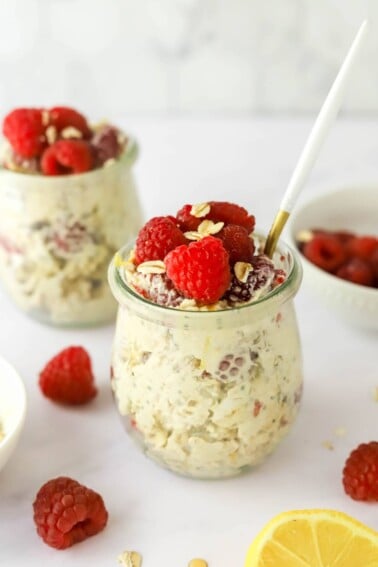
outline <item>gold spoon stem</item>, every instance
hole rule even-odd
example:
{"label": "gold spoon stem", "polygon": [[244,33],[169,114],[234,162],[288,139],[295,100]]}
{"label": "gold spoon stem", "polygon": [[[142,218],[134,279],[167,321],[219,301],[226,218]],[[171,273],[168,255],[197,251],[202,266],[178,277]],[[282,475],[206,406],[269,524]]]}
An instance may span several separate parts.
{"label": "gold spoon stem", "polygon": [[270,258],[272,258],[274,252],[278,242],[280,236],[287,221],[289,217],[290,213],[284,210],[279,210],[274,220],[266,241],[264,249],[264,253]]}

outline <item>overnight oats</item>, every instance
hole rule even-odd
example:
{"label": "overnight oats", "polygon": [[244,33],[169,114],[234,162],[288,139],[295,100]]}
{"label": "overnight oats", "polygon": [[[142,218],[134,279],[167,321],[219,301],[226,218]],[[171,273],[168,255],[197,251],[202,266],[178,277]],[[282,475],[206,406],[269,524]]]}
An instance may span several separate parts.
{"label": "overnight oats", "polygon": [[66,107],[56,107],[48,110],[34,109],[18,109],[8,114],[3,123],[4,143],[1,154],[0,187],[0,279],[14,302],[25,312],[43,322],[65,326],[83,326],[101,324],[112,319],[116,312],[116,304],[107,283],[107,269],[112,256],[126,240],[135,236],[142,223],[142,216],[132,171],[137,154],[136,142],[112,125],[105,123],[91,126],[81,113]]}
{"label": "overnight oats", "polygon": [[139,443],[147,455],[164,466],[180,474],[201,478],[218,478],[232,476],[262,462],[288,432],[297,416],[302,389],[302,372],[301,353],[293,300],[301,281],[301,269],[295,253],[282,243],[272,261],[261,253],[263,239],[253,234],[254,219],[244,208],[229,203],[211,202],[192,206],[187,205],[175,216],[155,217],[141,229],[135,243],[125,247],[116,254],[109,269],[109,281],[119,306],[112,361],[112,388],[117,406],[129,432]]}

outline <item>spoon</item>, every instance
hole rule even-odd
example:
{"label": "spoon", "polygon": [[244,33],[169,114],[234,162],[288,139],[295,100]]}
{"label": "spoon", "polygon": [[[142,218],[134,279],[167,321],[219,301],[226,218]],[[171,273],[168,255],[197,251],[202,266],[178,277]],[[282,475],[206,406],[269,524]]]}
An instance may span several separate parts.
{"label": "spoon", "polygon": [[351,75],[351,71],[366,37],[368,23],[366,19],[362,24],[348,52],[340,69],[322,106],[310,133],[294,170],[267,238],[264,249],[264,253],[271,258],[275,250],[278,240],[309,174],[315,162],[323,142],[340,108],[347,83]]}

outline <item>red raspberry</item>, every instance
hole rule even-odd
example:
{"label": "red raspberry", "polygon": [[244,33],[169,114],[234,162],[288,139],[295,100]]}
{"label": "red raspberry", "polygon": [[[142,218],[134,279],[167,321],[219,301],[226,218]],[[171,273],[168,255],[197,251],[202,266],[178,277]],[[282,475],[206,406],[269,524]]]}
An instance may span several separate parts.
{"label": "red raspberry", "polygon": [[50,125],[55,126],[59,134],[63,129],[69,127],[73,127],[81,132],[83,136],[83,138],[88,139],[91,137],[92,132],[89,126],[85,117],[80,113],[72,108],[68,107],[54,107],[49,110],[49,119]]}
{"label": "red raspberry", "polygon": [[233,224],[244,227],[248,233],[252,232],[254,228],[255,222],[254,216],[248,214],[248,211],[244,208],[236,204],[225,202],[209,201],[210,211],[206,216],[200,218],[194,217],[191,213],[192,205],[186,205],[179,210],[176,216],[183,231],[195,231],[203,220],[207,219],[216,222],[223,222],[226,224]]}
{"label": "red raspberry", "polygon": [[187,242],[183,234],[180,230],[169,217],[154,217],[143,226],[139,233],[136,242],[135,256],[138,264],[145,261],[156,260],[163,260],[168,253],[175,248]]}
{"label": "red raspberry", "polygon": [[212,201],[210,203],[211,208],[208,217],[211,220],[219,222],[220,221],[226,224],[235,224],[244,227],[249,234],[253,231],[255,224],[255,219],[253,215],[249,215],[247,210],[245,208],[233,203]]}
{"label": "red raspberry", "polygon": [[376,283],[375,281],[376,288],[378,285],[378,249],[376,249],[373,253],[370,259],[370,265],[373,271],[375,277]]}
{"label": "red raspberry", "polygon": [[107,160],[117,158],[121,151],[122,147],[118,139],[118,130],[111,126],[105,126],[94,135],[91,141],[91,145],[94,149],[98,166],[102,166]]}
{"label": "red raspberry", "polygon": [[319,267],[331,273],[342,265],[346,258],[346,253],[344,247],[337,237],[329,234],[316,234],[312,239],[303,246],[303,254],[307,259]]}
{"label": "red raspberry", "polygon": [[64,175],[76,173],[83,173],[90,170],[93,164],[92,154],[89,144],[82,140],[58,140],[46,149],[41,158],[41,166],[42,172],[46,175]]}
{"label": "red raspberry", "polygon": [[351,453],[346,461],[343,471],[343,483],[345,492],[355,500],[366,501],[378,501],[378,441],[372,441],[372,442],[361,444],[355,449]]}
{"label": "red raspberry", "polygon": [[3,124],[3,134],[9,141],[14,151],[21,156],[25,158],[33,158],[41,154],[46,145],[46,140],[44,135],[45,131],[42,118],[42,111],[39,109],[29,108],[21,108],[11,111],[5,118]]}
{"label": "red raspberry", "polygon": [[374,280],[374,275],[372,267],[365,261],[360,259],[356,257],[351,259],[337,270],[336,275],[341,278],[356,284],[367,286],[373,286]]}
{"label": "red raspberry", "polygon": [[83,404],[89,401],[96,395],[97,391],[94,382],[90,357],[84,348],[72,346],[63,350],[51,359],[40,373],[39,378],[39,384],[42,391],[45,396],[56,402],[73,405]]}
{"label": "red raspberry", "polygon": [[188,298],[194,299],[204,304],[210,304],[219,300],[223,295],[229,286],[231,276],[230,271],[228,254],[220,240],[212,236],[208,236],[199,241],[193,242],[187,246],[180,246],[171,251],[165,258],[165,263],[168,277],[170,278],[178,291]]}
{"label": "red raspberry", "polygon": [[47,482],[39,490],[33,503],[34,519],[38,534],[46,544],[57,549],[65,549],[88,538],[102,531],[106,525],[108,518],[108,514],[101,496],[92,490],[67,477],[58,477]]}
{"label": "red raspberry", "polygon": [[370,258],[375,250],[378,250],[378,239],[374,237],[368,236],[363,236],[357,237],[357,236],[350,239],[346,245],[346,249],[349,255],[350,256],[359,258],[363,260],[369,261]]}
{"label": "red raspberry", "polygon": [[205,217],[198,218],[192,215],[191,214],[192,205],[188,204],[182,207],[177,213],[176,217],[180,227],[184,232],[189,231],[196,231],[199,225],[207,216]]}
{"label": "red raspberry", "polygon": [[344,244],[345,244],[354,238],[354,234],[348,231],[337,231],[333,234]]}
{"label": "red raspberry", "polygon": [[234,265],[235,263],[240,261],[245,262],[250,262],[254,254],[255,246],[246,229],[238,225],[228,224],[215,236],[222,240],[223,244],[229,255],[229,259],[230,265]]}

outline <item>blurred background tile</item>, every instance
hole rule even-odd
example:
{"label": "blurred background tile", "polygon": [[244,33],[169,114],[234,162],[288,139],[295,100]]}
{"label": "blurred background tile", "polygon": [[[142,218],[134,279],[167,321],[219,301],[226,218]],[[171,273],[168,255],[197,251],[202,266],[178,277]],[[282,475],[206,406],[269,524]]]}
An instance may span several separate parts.
{"label": "blurred background tile", "polygon": [[376,62],[378,43],[378,3],[374,0],[316,0],[263,0],[128,0],[0,0],[0,69],[2,77],[0,92],[0,105],[5,109],[21,104],[50,104],[59,101],[74,104],[92,114],[101,109],[108,117],[137,113],[302,113],[313,112],[318,108],[363,17],[369,15],[373,29],[355,73],[355,79],[348,92],[344,108],[348,114],[378,112],[378,69]]}

